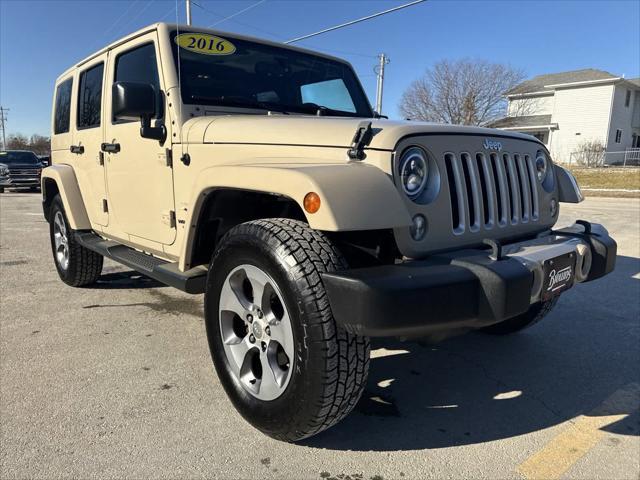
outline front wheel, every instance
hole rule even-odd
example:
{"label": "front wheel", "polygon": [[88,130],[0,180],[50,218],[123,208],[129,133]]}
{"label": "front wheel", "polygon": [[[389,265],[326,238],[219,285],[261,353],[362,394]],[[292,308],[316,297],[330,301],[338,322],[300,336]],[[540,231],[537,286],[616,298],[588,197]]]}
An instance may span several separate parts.
{"label": "front wheel", "polygon": [[497,335],[505,335],[515,333],[530,327],[541,321],[553,308],[556,304],[559,297],[555,296],[552,300],[537,303],[532,305],[527,312],[499,323],[485,327],[479,330],[485,333]]}
{"label": "front wheel", "polygon": [[52,200],[49,220],[50,224],[50,238],[54,262],[60,278],[68,285],[78,287],[94,283],[101,275],[103,264],[103,256],[84,247],[77,243],[69,226],[62,202],[59,195]]}
{"label": "front wheel", "polygon": [[318,433],[337,423],[351,411],[359,399],[366,383],[369,361],[369,338],[348,334],[335,324],[320,274],[346,267],[345,262],[339,252],[322,233],[312,230],[302,222],[284,219],[272,219],[244,223],[230,230],[221,241],[214,255],[210,266],[205,297],[205,322],[211,354],[220,380],[235,407],[248,422],[266,434],[280,440],[296,441]]}

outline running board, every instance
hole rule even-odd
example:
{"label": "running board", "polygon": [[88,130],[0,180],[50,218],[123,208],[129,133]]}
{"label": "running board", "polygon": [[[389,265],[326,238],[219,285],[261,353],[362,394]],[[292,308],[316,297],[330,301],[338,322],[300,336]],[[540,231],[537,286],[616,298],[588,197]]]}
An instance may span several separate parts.
{"label": "running board", "polygon": [[84,247],[122,264],[160,282],[191,294],[205,293],[207,270],[206,266],[199,266],[183,272],[178,269],[178,265],[141,252],[113,241],[106,240],[91,232],[75,232],[75,240]]}

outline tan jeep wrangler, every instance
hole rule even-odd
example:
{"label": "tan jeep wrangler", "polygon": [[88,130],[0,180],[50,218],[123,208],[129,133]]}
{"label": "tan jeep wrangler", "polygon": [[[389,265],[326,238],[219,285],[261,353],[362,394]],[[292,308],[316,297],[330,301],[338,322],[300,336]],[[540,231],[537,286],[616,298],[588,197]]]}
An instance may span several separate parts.
{"label": "tan jeep wrangler", "polygon": [[353,409],[367,381],[370,336],[439,338],[476,329],[498,334],[516,332],[540,320],[552,308],[559,294],[575,284],[599,278],[614,269],[616,245],[603,227],[583,221],[568,228],[553,230],[561,202],[581,202],[581,193],[571,173],[552,163],[545,146],[531,136],[481,128],[382,120],[372,109],[351,66],[343,60],[281,44],[197,28],[157,23],[123,38],[67,70],[56,82],[52,121],[52,166],[42,171],[43,212],[49,222],[54,261],[61,279],[70,286],[85,286],[99,279],[106,256],[161,282],[193,294],[204,293],[206,327],[211,354],[220,380],[238,411],[255,427],[276,438],[294,442],[333,426]]}

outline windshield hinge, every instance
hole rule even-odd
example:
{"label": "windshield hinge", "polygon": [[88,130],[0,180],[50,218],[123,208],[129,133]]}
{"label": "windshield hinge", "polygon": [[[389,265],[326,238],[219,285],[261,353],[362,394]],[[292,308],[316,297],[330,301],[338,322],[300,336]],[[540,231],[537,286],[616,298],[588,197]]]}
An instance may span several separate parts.
{"label": "windshield hinge", "polygon": [[366,157],[364,150],[372,141],[374,134],[371,126],[373,122],[361,122],[358,126],[355,134],[353,138],[351,146],[347,153],[350,159],[359,160],[364,160]]}

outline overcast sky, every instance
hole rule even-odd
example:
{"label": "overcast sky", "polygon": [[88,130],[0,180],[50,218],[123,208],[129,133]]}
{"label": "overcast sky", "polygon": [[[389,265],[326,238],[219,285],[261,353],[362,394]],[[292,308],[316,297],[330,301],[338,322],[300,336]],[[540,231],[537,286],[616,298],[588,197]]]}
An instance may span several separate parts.
{"label": "overcast sky", "polygon": [[[586,68],[595,68],[630,77],[640,77],[640,1],[458,1],[432,0],[422,4],[302,42],[301,46],[323,50],[351,61],[361,78],[371,102],[375,104],[375,80],[373,69],[378,52],[386,52],[390,58],[385,86],[384,110],[393,118],[399,118],[398,103],[404,88],[437,60],[470,57],[511,64],[533,75]],[[161,20],[176,22],[176,0],[33,1],[27,0],[0,0],[0,104],[9,110],[7,128],[9,133],[49,135],[51,102],[55,78],[69,66],[106,44],[145,25]],[[401,4],[409,0],[377,1],[339,1],[268,0],[214,28],[282,41]],[[258,0],[194,0],[207,10],[193,6],[193,25],[208,26],[250,6]],[[184,24],[184,0],[178,0],[179,20]]]}

